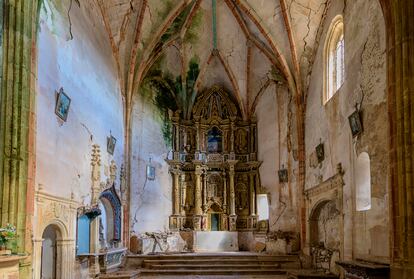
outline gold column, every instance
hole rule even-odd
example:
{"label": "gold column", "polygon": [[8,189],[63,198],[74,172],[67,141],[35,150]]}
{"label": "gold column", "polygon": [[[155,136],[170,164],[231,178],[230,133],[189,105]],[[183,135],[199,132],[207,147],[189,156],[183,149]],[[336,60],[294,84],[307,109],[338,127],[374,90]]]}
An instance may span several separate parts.
{"label": "gold column", "polygon": [[207,210],[207,175],[206,170],[203,170],[203,175],[204,173],[203,178],[203,205],[202,203],[203,212],[204,214]]}
{"label": "gold column", "polygon": [[195,166],[195,177],[196,175],[195,184],[195,191],[194,207],[195,205],[193,220],[193,224],[194,230],[198,231],[202,230],[203,225],[202,224],[203,215],[202,208],[202,199],[201,194],[202,196],[202,189],[201,180],[202,168],[201,163],[200,161],[196,161],[194,162]]}
{"label": "gold column", "polygon": [[[196,151],[198,151],[199,152],[201,147],[200,146],[200,140],[201,142],[200,133],[200,121],[199,117],[195,117],[194,120],[195,118],[196,134]],[[194,158],[197,159],[199,158]]]}
{"label": "gold column", "polygon": [[182,172],[180,177],[181,179],[180,183],[181,191],[181,215],[183,216],[187,215],[185,214],[186,196],[186,189],[185,178],[185,174],[183,173]]}
{"label": "gold column", "polygon": [[226,173],[223,171],[222,175],[223,179],[223,206],[225,213],[227,209],[227,184]]}
{"label": "gold column", "polygon": [[256,214],[256,204],[255,200],[256,196],[255,191],[255,172],[251,171],[253,172],[250,172],[250,214],[251,216],[255,216]]}
{"label": "gold column", "polygon": [[230,134],[230,152],[233,153],[234,153],[234,141],[235,125],[235,118],[233,117],[231,117]]}
{"label": "gold column", "polygon": [[237,216],[235,210],[235,187],[234,183],[235,169],[235,164],[238,162],[235,160],[228,160],[229,166],[229,188],[230,200],[229,204],[230,208],[229,225],[229,230],[232,231],[236,231],[237,229],[236,220],[237,222]]}
{"label": "gold column", "polygon": [[177,167],[173,169],[172,168],[173,180],[173,215],[178,216],[180,215],[180,185],[179,181],[180,175],[180,171]]}
{"label": "gold column", "polygon": [[201,196],[202,192],[201,185],[201,179],[202,169],[200,165],[196,165],[195,176],[196,176],[195,187],[195,215],[202,215],[202,205]]}

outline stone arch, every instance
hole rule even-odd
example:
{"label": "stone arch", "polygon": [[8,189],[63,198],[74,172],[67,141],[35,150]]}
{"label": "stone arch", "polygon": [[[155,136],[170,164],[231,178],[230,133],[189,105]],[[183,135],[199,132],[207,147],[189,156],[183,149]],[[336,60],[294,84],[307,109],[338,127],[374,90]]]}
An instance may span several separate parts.
{"label": "stone arch", "polygon": [[62,239],[67,239],[68,237],[68,230],[66,225],[65,224],[65,223],[58,219],[53,219],[43,225],[40,231],[43,232],[49,227],[52,227],[56,228],[59,233],[59,238]]}
{"label": "stone arch", "polygon": [[64,277],[63,270],[63,256],[62,241],[64,240],[67,233],[66,228],[63,223],[59,222],[59,220],[55,220],[43,228],[42,233],[42,244],[41,263],[40,278],[53,278],[60,279]]}
{"label": "stone arch", "polygon": [[113,227],[110,229],[113,229],[113,241],[120,241],[121,239],[122,215],[122,206],[121,201],[117,194],[115,189],[113,185],[112,187],[104,191],[100,196],[100,201],[105,200],[106,204],[106,208],[109,209],[109,204],[111,208],[113,216],[112,222],[111,222]]}
{"label": "stone arch", "polygon": [[[318,202],[314,206],[311,211],[309,219],[310,229],[309,236],[310,234],[310,243],[311,247],[314,246],[319,246],[323,241],[324,247],[329,248],[339,248],[340,241],[338,235],[336,247],[329,247],[331,245],[324,235],[326,232],[321,233],[321,225],[325,225],[329,220],[328,218],[332,218],[333,223],[337,223],[337,227],[339,227],[339,221],[335,220],[339,215],[339,210],[337,209],[337,205],[335,200],[323,199]],[[325,214],[332,214],[332,216],[322,216]],[[323,237],[326,240],[321,241]]]}

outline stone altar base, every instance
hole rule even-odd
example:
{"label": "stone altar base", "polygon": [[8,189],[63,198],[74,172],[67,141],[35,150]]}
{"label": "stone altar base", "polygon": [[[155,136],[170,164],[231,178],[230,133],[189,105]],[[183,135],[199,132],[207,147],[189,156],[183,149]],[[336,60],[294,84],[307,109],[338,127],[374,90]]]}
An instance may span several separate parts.
{"label": "stone altar base", "polygon": [[194,231],[193,234],[193,248],[194,252],[234,252],[239,251],[238,240],[238,232],[220,231]]}

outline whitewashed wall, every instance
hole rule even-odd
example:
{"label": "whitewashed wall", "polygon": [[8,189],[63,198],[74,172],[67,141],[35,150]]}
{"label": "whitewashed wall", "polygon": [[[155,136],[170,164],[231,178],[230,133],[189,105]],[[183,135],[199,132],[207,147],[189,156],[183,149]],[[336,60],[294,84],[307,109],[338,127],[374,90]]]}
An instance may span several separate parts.
{"label": "whitewashed wall", "polygon": [[[102,181],[109,175],[109,164],[111,160],[115,160],[118,167],[118,173],[123,160],[124,135],[123,120],[123,105],[114,61],[108,37],[97,9],[83,7],[81,2],[80,8],[73,2],[70,14],[72,24],[71,29],[74,38],[71,40],[69,19],[67,13],[69,1],[45,0],[41,8],[38,38],[38,68],[36,116],[36,185],[42,184],[46,192],[61,197],[71,198],[71,192],[77,201],[83,204],[89,203],[91,190],[91,152],[93,144],[99,144],[101,148],[102,162]],[[66,123],[59,120],[54,111],[56,99],[55,91],[62,87],[71,100],[71,105]],[[111,133],[117,140],[114,156],[106,152],[106,144],[107,138]]]}

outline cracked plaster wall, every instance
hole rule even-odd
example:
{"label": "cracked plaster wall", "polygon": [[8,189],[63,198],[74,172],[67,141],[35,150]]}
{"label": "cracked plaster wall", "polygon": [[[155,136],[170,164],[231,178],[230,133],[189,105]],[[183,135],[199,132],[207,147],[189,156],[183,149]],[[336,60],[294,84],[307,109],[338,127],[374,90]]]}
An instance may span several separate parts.
{"label": "cracked plaster wall", "polygon": [[[104,181],[109,175],[109,165],[111,160],[115,160],[118,170],[116,183],[119,188],[119,172],[123,159],[124,136],[123,119],[123,104],[117,79],[116,71],[107,34],[96,13],[97,9],[92,7],[78,6],[73,1],[70,13],[72,26],[69,24],[68,13],[69,1],[45,0],[41,8],[38,38],[38,68],[36,116],[36,185],[42,184],[45,192],[64,198],[71,198],[72,192],[75,200],[82,204],[89,204],[91,192],[91,153],[93,144],[99,144],[101,151],[102,172],[100,180]],[[71,103],[66,123],[62,122],[55,114],[56,92],[62,86],[65,92],[71,99]],[[106,149],[107,138],[111,133],[117,140],[114,155],[110,155]],[[74,38],[70,39],[69,26]]]}
{"label": "cracked plaster wall", "polygon": [[[293,152],[289,145],[289,135],[294,136],[289,126],[288,114],[289,112],[289,103],[290,97],[286,88],[272,84],[266,89],[257,105],[256,112],[258,127],[258,154],[259,160],[263,162],[260,168],[261,185],[264,187],[270,198],[269,215],[269,227],[271,231],[289,231],[293,232],[297,231],[297,196],[296,183],[297,163],[293,158]],[[288,169],[289,181],[286,183],[279,183],[278,170],[283,168]]]}
{"label": "cracked plaster wall", "polygon": [[[132,148],[131,171],[131,207],[130,211],[131,217],[131,234],[138,234],[149,232],[167,231],[169,226],[169,215],[171,215],[172,208],[171,197],[171,177],[167,163],[165,161],[167,154],[171,147],[167,146],[163,137],[162,130],[162,124],[163,120],[159,112],[151,99],[146,98],[139,94],[135,94],[133,102],[132,120],[133,118],[132,129],[131,144]],[[155,180],[148,180],[146,177],[146,167],[149,163],[151,157],[151,165],[155,167]]]}
{"label": "cracked plaster wall", "polygon": [[[309,90],[305,123],[307,164],[306,175],[306,189],[315,186],[321,181],[325,180],[335,174],[336,164],[341,163],[344,169],[344,232],[340,232],[344,239],[344,258],[349,259],[358,257],[374,260],[388,261],[389,257],[388,233],[389,229],[388,210],[388,124],[386,91],[385,26],[383,16],[378,1],[372,0],[358,0],[356,1],[333,1],[327,15],[326,23],[323,27],[323,33],[313,68]],[[322,105],[323,75],[323,49],[327,31],[330,23],[335,16],[343,12],[344,22],[345,54],[345,83],[326,105]],[[372,206],[370,210],[356,213],[355,204],[355,184],[354,169],[357,156],[364,151],[369,153],[371,161],[371,176]],[[355,109],[355,104],[362,101],[364,133],[356,140],[352,138],[348,122],[348,117]],[[324,142],[325,152],[325,160],[320,164],[314,163],[315,153],[315,148],[320,142]]]}

